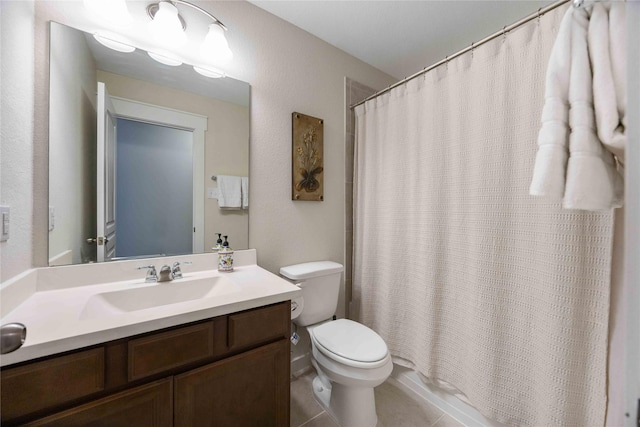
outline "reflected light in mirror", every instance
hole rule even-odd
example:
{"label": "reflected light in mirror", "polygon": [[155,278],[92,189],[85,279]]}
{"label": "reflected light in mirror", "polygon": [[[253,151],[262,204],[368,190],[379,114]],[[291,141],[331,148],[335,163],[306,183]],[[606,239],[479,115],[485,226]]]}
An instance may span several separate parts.
{"label": "reflected light in mirror", "polygon": [[160,54],[153,52],[149,51],[148,54],[150,57],[156,61],[169,66],[178,66],[182,64],[183,62],[179,59],[169,55],[165,54]]}
{"label": "reflected light in mirror", "polygon": [[223,72],[215,70],[194,66],[194,70],[201,75],[211,78],[222,78],[226,76]]}
{"label": "reflected light in mirror", "polygon": [[104,46],[119,52],[128,53],[135,51],[135,47],[119,41],[113,40],[113,39],[96,33],[97,34],[93,34],[94,39]]}

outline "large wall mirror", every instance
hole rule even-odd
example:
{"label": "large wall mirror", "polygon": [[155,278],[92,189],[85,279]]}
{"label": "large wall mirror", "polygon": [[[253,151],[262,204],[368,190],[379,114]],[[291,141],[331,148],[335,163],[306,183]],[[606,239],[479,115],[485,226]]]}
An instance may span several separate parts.
{"label": "large wall mirror", "polygon": [[200,75],[187,65],[171,66],[158,63],[140,48],[130,53],[117,52],[98,43],[92,35],[52,21],[50,31],[49,201],[49,265],[59,265],[206,252],[216,245],[217,232],[227,236],[233,249],[248,249],[248,219],[250,202],[248,195],[249,119],[250,87],[248,83],[229,78],[211,78]]}

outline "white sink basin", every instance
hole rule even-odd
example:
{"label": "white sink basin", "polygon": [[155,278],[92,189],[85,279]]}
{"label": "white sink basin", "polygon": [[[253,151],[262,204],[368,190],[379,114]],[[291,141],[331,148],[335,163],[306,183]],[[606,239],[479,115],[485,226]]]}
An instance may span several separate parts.
{"label": "white sink basin", "polygon": [[216,276],[212,277],[191,280],[181,279],[169,282],[163,282],[146,286],[96,294],[90,297],[80,315],[80,320],[116,315],[120,313],[133,312],[173,304],[210,298],[221,295],[237,292],[241,289],[227,278]]}

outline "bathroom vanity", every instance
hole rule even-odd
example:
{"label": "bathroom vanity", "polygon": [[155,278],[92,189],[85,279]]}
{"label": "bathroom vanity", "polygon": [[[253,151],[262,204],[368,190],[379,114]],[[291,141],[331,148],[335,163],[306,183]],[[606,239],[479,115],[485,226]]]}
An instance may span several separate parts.
{"label": "bathroom vanity", "polygon": [[[2,319],[2,324],[22,318],[27,326],[27,339],[23,348],[3,356],[1,373],[1,425],[66,426],[89,425],[112,426],[198,426],[209,425],[232,426],[289,426],[290,326],[290,300],[299,294],[299,288],[254,265],[241,266],[221,280],[218,273],[210,271],[195,272],[184,281],[164,284],[139,284],[140,280],[46,290],[47,277],[40,282],[40,291],[33,294]],[[235,290],[217,294],[211,291],[197,299],[127,311],[110,299],[118,310],[107,311],[95,303],[95,299],[122,295],[133,296],[148,289],[152,299],[157,298],[157,287],[168,286],[190,292],[194,283],[212,283],[212,289],[221,284],[226,279]],[[68,303],[65,309],[56,314],[56,298],[68,299],[75,292],[78,301]],[[54,305],[47,316],[46,305],[39,298],[43,296]],[[32,313],[40,306],[42,313]],[[51,268],[42,274],[51,274]]]}

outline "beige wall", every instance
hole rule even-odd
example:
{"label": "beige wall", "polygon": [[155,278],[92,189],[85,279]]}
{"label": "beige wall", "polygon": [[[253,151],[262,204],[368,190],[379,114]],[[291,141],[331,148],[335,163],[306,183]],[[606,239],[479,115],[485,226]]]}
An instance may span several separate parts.
{"label": "beige wall", "polygon": [[86,238],[95,236],[96,228],[95,206],[96,170],[96,65],[82,33],[65,31],[58,26],[56,36],[57,42],[52,57],[56,59],[50,62],[50,113],[49,188],[49,206],[54,212],[55,218],[53,230],[49,230],[49,260],[66,251],[72,251],[70,263],[78,263],[96,259],[95,245],[87,245]]}
{"label": "beige wall", "polygon": [[[249,176],[249,108],[146,82],[98,70],[98,80],[105,83],[111,95],[196,114],[207,117],[208,128],[205,137],[205,193],[201,197],[206,198],[206,187],[217,187],[210,177],[214,175],[226,175]],[[235,249],[247,249],[249,244],[248,227],[249,210],[223,211],[219,208],[216,199],[205,199],[205,251],[214,246],[218,237],[213,234],[218,231],[228,236]]]}
{"label": "beige wall", "polygon": [[[34,181],[33,177],[34,131],[34,8],[31,2],[3,2],[0,6],[0,92],[1,96],[0,119],[0,205],[11,207],[10,240],[0,243],[0,281],[4,281],[33,266],[33,213]],[[39,232],[42,240],[47,241],[47,229]],[[46,191],[39,196],[46,196]]]}
{"label": "beige wall", "polygon": [[[344,203],[344,154],[345,134],[344,111],[344,77],[349,76],[372,87],[381,88],[395,80],[295,27],[245,2],[222,2],[213,4],[213,9],[236,27],[243,40],[238,50],[243,57],[245,52],[251,52],[251,62],[243,63],[247,58],[238,58],[238,69],[233,72],[252,85],[250,172],[251,180],[250,246],[257,248],[259,264],[273,272],[286,265],[313,260],[331,260],[343,263]],[[324,202],[291,201],[291,113],[295,111],[324,119]]]}
{"label": "beige wall", "polygon": [[[249,246],[257,249],[259,265],[276,273],[281,266],[312,260],[331,260],[343,263],[344,202],[344,77],[348,76],[371,87],[380,88],[392,83],[394,79],[332,46],[245,1],[196,2],[220,18],[229,29],[228,38],[234,53],[234,62],[225,70],[230,76],[251,83],[250,178]],[[23,205],[19,214],[12,215],[12,229],[16,231],[9,242],[1,243],[4,281],[30,267],[47,265],[48,255],[47,228],[48,184],[48,21],[53,20],[87,31],[93,31],[98,24],[88,22],[81,1],[36,1],[34,26],[31,13],[2,22],[2,42],[3,90],[7,79],[12,87],[23,87],[15,94],[17,119],[30,124],[35,120],[35,129],[21,128],[24,152],[15,152],[3,135],[3,164],[14,164],[16,172],[25,177],[18,186],[11,186],[12,198],[8,199],[14,210]],[[291,200],[291,114],[294,110],[324,119],[325,202],[295,202]],[[5,50],[5,32],[13,34],[26,24],[25,33],[19,41],[20,50]],[[29,1],[15,1],[16,8],[33,8]],[[13,2],[3,0],[3,16]],[[8,101],[3,91],[2,101],[3,115]],[[6,186],[3,179],[3,199]]]}

